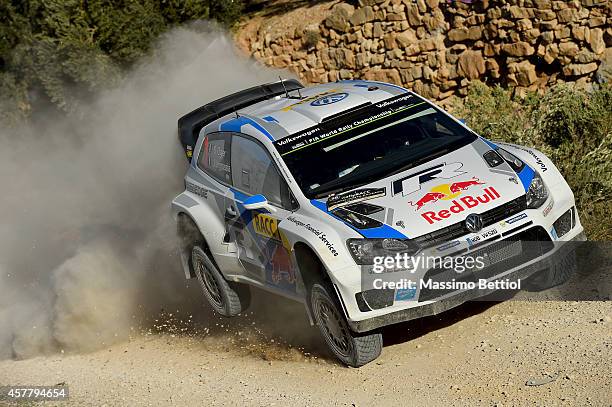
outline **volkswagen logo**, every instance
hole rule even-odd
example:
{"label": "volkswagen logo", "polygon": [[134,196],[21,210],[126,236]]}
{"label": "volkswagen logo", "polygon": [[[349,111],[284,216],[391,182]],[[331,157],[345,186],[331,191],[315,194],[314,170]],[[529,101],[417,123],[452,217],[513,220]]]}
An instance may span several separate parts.
{"label": "volkswagen logo", "polygon": [[326,95],[315,100],[310,103],[311,106],[322,106],[332,104],[340,101],[348,97],[348,93],[336,93],[332,94]]}
{"label": "volkswagen logo", "polygon": [[483,221],[481,216],[477,214],[471,214],[469,215],[468,215],[465,221],[465,225],[468,231],[475,233],[480,231],[483,227]]}

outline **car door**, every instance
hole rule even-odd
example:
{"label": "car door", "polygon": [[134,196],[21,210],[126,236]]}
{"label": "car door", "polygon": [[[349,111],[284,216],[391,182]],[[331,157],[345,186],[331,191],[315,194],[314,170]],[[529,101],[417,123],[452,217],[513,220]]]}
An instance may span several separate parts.
{"label": "car door", "polygon": [[[206,202],[212,210],[207,213],[217,218],[215,223],[211,221],[208,225],[223,225],[222,230],[208,230],[213,236],[208,243],[215,256],[217,262],[224,274],[235,275],[244,275],[244,269],[237,258],[238,254],[236,249],[229,242],[230,238],[229,229],[227,223],[233,217],[228,214],[228,208],[235,206],[232,191],[232,183],[231,162],[230,158],[232,132],[216,132],[207,134],[203,139],[196,164],[199,173],[197,177],[197,190],[193,191],[206,198]],[[188,183],[187,188],[195,188]]]}
{"label": "car door", "polygon": [[[249,276],[261,283],[283,290],[295,292],[296,286],[296,274],[295,266],[291,260],[291,252],[289,243],[279,226],[290,214],[296,204],[284,180],[269,153],[260,142],[246,135],[234,134],[231,143],[231,166],[236,217],[230,223],[230,235],[238,247],[240,261]],[[264,195],[268,201],[277,211],[271,212],[264,209],[258,210],[247,210],[244,206],[245,199],[258,194]]]}

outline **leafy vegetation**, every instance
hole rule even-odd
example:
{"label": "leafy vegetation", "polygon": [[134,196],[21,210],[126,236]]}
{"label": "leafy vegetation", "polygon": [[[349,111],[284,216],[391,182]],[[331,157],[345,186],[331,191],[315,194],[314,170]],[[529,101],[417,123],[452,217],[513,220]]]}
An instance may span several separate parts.
{"label": "leafy vegetation", "polygon": [[612,185],[612,115],[609,110],[612,105],[612,86],[606,85],[589,93],[569,85],[558,85],[543,95],[530,94],[524,99],[513,98],[510,92],[499,87],[490,88],[481,83],[474,83],[463,103],[455,108],[457,115],[466,119],[469,126],[481,135],[490,139],[531,146],[543,152],[555,163],[574,191],[583,224],[590,240],[610,240],[612,236]]}
{"label": "leafy vegetation", "polygon": [[215,19],[226,26],[230,26],[239,18],[244,0],[5,0],[0,0],[0,92],[2,96],[0,118],[14,122],[27,117],[37,101],[50,102],[64,111],[72,111],[88,92],[103,88],[117,82],[125,68],[147,52],[154,39],[172,26],[196,19]]}

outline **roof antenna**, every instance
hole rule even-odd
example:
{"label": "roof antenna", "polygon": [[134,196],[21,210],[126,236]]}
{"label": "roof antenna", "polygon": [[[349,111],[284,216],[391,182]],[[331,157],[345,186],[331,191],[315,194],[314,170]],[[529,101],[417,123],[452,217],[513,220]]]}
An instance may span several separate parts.
{"label": "roof antenna", "polygon": [[239,118],[240,117],[236,109],[236,106],[233,106],[234,112],[236,116],[236,118]]}
{"label": "roof antenna", "polygon": [[287,98],[291,98],[290,97],[288,93],[287,89],[281,76],[279,74],[279,78],[282,85],[285,91],[286,95]]}

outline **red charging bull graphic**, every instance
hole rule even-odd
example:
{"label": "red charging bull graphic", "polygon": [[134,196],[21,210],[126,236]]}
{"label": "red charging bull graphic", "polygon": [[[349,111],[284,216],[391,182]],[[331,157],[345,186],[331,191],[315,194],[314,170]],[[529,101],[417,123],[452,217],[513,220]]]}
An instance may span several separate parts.
{"label": "red charging bull graphic", "polygon": [[428,192],[420,199],[415,203],[409,202],[412,206],[416,206],[417,208],[415,209],[420,210],[425,204],[429,203],[433,203],[436,202],[440,199],[446,197],[446,194],[439,192]]}
{"label": "red charging bull graphic", "polygon": [[284,280],[291,284],[295,284],[296,280],[295,272],[292,266],[289,254],[283,246],[278,245],[274,250],[272,257],[270,262],[272,266],[271,275],[272,282],[277,285]]}
{"label": "red charging bull graphic", "polygon": [[463,191],[467,190],[472,186],[485,184],[479,181],[479,179],[474,177],[473,179],[465,181],[455,182],[451,184],[442,184],[434,187],[420,199],[414,203],[413,202],[409,202],[412,206],[416,206],[416,210],[420,210],[425,205],[429,203],[434,203],[440,200],[449,200],[458,197]]}
{"label": "red charging bull graphic", "polygon": [[452,183],[449,188],[452,194],[453,193],[457,193],[457,192],[466,190],[471,186],[480,185],[485,183],[479,182],[478,178],[474,178],[474,179],[468,181]]}
{"label": "red charging bull graphic", "polygon": [[453,215],[475,207],[481,204],[484,204],[500,198],[500,194],[492,187],[488,187],[484,188],[484,194],[476,196],[468,195],[460,198],[463,192],[475,186],[486,184],[475,177],[473,179],[465,181],[460,181],[449,184],[442,184],[434,187],[415,202],[409,202],[417,211],[421,210],[424,206],[441,201],[448,201],[452,204],[449,208],[438,211],[426,211],[420,215],[431,224],[448,218]]}

